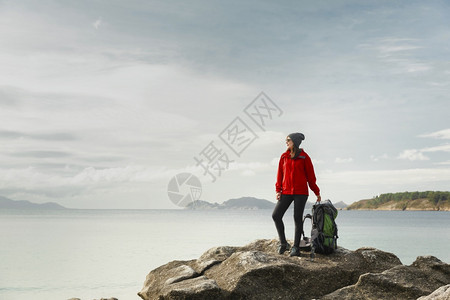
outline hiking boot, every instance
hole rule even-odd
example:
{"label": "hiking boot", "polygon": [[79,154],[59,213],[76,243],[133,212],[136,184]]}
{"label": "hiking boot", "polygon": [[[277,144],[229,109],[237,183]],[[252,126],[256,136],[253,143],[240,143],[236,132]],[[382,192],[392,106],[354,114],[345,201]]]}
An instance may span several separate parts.
{"label": "hiking boot", "polygon": [[291,250],[289,255],[290,257],[295,256],[300,256],[300,251],[299,247],[295,246],[293,246]]}
{"label": "hiking boot", "polygon": [[279,254],[283,254],[284,252],[289,250],[290,248],[290,247],[289,243],[281,243],[278,247],[278,252]]}

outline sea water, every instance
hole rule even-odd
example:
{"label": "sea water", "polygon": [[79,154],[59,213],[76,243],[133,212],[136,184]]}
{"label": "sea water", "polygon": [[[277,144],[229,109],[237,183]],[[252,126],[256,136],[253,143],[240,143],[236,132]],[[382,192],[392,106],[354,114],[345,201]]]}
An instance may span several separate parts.
{"label": "sea water", "polygon": [[[179,210],[73,210],[51,211],[4,211],[0,212],[0,300],[33,299],[42,300],[78,298],[85,299],[99,299],[103,297],[116,297],[120,299],[140,299],[137,294],[141,289],[149,271],[172,260],[187,260],[197,258],[209,248],[217,246],[242,246],[256,239],[276,239],[276,232],[271,216],[272,210],[219,210],[201,211]],[[352,250],[368,246],[394,253],[408,266],[420,255],[433,255],[446,262],[450,263],[450,212],[426,211],[339,211],[337,221],[339,232],[338,245]],[[288,211],[284,218],[287,237],[292,239],[294,232],[292,212]],[[308,219],[305,224],[305,231],[309,237],[311,226]]]}

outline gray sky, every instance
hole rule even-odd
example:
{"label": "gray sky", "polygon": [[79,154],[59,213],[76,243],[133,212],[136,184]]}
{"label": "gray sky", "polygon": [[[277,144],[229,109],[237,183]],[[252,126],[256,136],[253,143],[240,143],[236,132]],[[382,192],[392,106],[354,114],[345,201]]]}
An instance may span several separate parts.
{"label": "gray sky", "polygon": [[[285,150],[285,136],[292,132],[302,132],[307,137],[302,146],[313,159],[323,198],[349,203],[382,193],[450,189],[450,54],[450,4],[445,1],[81,1],[80,1],[0,1],[0,195],[14,199],[41,202],[53,201],[73,208],[177,208],[167,197],[168,182],[177,174],[187,172],[196,175],[202,183],[202,200],[220,203],[231,198],[253,196],[274,201],[274,188],[278,159]],[[257,137],[237,156],[220,137],[237,116]],[[245,114],[245,108],[263,91],[283,112],[267,118],[263,130]],[[196,162],[211,141],[232,162],[219,173],[210,165],[215,181]]]}

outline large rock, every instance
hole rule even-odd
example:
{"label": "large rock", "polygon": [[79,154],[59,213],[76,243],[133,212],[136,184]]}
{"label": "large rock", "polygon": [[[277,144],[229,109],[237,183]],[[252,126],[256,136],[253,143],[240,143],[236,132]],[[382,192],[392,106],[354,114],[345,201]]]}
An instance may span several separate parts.
{"label": "large rock", "polygon": [[[137,294],[143,299],[298,299],[332,298],[333,293],[343,293],[345,287],[352,291],[360,292],[355,287],[363,278],[383,274],[381,278],[395,282],[404,279],[394,278],[406,274],[414,276],[427,272],[431,277],[421,276],[423,287],[430,281],[438,282],[429,285],[430,292],[416,292],[418,296],[426,295],[432,292],[437,284],[444,285],[449,283],[448,265],[432,257],[418,259],[411,267],[405,267],[395,255],[372,248],[361,248],[355,251],[340,248],[333,254],[328,256],[316,255],[315,261],[310,261],[308,253],[302,253],[302,257],[289,257],[287,253],[280,255],[276,253],[277,245],[277,240],[258,240],[243,247],[215,247],[204,253],[199,259],[187,261],[173,261],[154,270],[148,274],[142,290]],[[401,292],[397,298],[395,294],[388,294],[390,299],[404,299]],[[411,268],[411,274],[401,268]]]}
{"label": "large rock", "polygon": [[[99,300],[120,300],[118,299],[113,297],[111,298],[102,298]],[[82,300],[79,298],[71,298],[68,300]],[[93,299],[96,300],[98,299]]]}
{"label": "large rock", "polygon": [[449,284],[439,288],[429,295],[427,296],[423,296],[417,299],[418,300],[446,300],[450,299],[450,284]]}
{"label": "large rock", "polygon": [[442,262],[436,258],[431,256],[425,257],[418,257],[414,263],[410,266],[400,265],[379,273],[374,272],[363,274],[355,285],[348,286],[340,289],[323,297],[322,300],[333,299],[346,299],[350,300],[377,299],[381,299],[386,298],[388,294],[393,299],[416,299],[421,296],[427,295],[442,286],[450,283],[450,265]]}

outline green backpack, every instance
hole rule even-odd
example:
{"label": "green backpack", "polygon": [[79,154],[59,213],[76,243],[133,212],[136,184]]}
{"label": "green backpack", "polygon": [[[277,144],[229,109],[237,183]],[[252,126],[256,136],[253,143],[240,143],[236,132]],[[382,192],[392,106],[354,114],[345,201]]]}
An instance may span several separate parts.
{"label": "green backpack", "polygon": [[313,205],[312,210],[311,249],[312,258],[315,253],[325,254],[329,254],[333,253],[336,248],[337,250],[337,240],[338,236],[337,234],[338,230],[336,225],[335,220],[338,214],[337,209],[333,205],[330,200],[325,200],[317,203]]}

